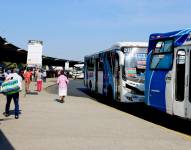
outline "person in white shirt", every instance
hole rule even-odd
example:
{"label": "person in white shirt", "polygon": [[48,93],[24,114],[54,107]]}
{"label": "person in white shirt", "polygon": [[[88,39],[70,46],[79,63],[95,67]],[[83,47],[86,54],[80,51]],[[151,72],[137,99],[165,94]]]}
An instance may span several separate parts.
{"label": "person in white shirt", "polygon": [[5,71],[4,74],[5,79],[6,79],[8,75],[7,71]]}
{"label": "person in white shirt", "polygon": [[47,74],[45,69],[42,74],[43,80],[43,82],[47,82],[46,81]]}
{"label": "person in white shirt", "polygon": [[[15,108],[15,119],[18,119],[19,117],[19,92],[16,92],[16,93],[8,95],[7,96],[7,101],[5,109],[5,112],[4,114],[7,118],[9,115],[10,104],[12,99],[14,100]],[[6,77],[7,82],[9,80],[18,80],[18,85],[19,83],[20,90],[22,90],[22,77],[18,74],[19,70],[15,69]]]}

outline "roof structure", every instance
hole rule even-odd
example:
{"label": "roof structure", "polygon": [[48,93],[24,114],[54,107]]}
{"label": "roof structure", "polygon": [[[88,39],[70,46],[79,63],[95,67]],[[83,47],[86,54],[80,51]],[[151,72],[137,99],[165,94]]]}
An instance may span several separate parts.
{"label": "roof structure", "polygon": [[[28,51],[20,48],[8,42],[7,42],[5,38],[0,37],[0,61],[3,61],[15,63],[21,63],[25,64],[27,61],[27,55]],[[42,61],[43,65],[58,66],[64,66],[66,61],[68,61],[70,62],[70,66],[72,66],[77,63],[82,63],[79,61],[70,60],[55,58],[51,57],[42,55]]]}
{"label": "roof structure", "polygon": [[1,37],[0,38],[0,60],[3,61],[13,62],[17,63],[21,63],[25,62],[26,64],[27,51],[23,50],[16,46],[6,41],[7,40]]}
{"label": "roof structure", "polygon": [[98,52],[94,53],[90,55],[86,55],[85,57],[89,57],[95,55],[93,56],[100,54],[101,53],[108,52],[112,50],[122,49],[120,48],[124,47],[128,47],[133,48],[133,47],[140,48],[148,48],[148,42],[118,42],[116,43],[109,48]]}

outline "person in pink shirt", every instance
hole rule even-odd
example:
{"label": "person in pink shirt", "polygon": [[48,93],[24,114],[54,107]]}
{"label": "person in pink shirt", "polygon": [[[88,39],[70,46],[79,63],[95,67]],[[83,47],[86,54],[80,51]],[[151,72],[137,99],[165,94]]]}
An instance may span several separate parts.
{"label": "person in pink shirt", "polygon": [[58,76],[57,83],[59,88],[57,89],[59,89],[58,94],[59,92],[60,102],[63,103],[64,103],[64,99],[66,95],[67,97],[67,86],[69,82],[69,81],[65,75],[64,76],[64,71],[62,70],[59,77]]}

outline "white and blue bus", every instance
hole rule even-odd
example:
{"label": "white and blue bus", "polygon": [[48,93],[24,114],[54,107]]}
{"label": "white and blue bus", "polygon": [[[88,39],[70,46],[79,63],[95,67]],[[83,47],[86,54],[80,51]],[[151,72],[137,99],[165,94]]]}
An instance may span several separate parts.
{"label": "white and blue bus", "polygon": [[145,76],[146,58],[148,43],[144,42],[119,42],[110,48],[106,50],[89,56],[85,56],[84,65],[84,71],[85,69],[84,78],[84,82],[86,87],[91,91],[108,97],[109,99],[121,102],[144,102],[144,82]]}
{"label": "white and blue bus", "polygon": [[191,29],[182,30],[166,33],[161,33],[151,34],[150,37],[148,51],[146,70],[145,81],[145,103],[150,106],[154,107],[169,114],[175,115],[184,118],[191,119]]}
{"label": "white and blue bus", "polygon": [[73,78],[76,79],[83,79],[84,77],[84,64],[75,64],[73,68],[72,75]]}

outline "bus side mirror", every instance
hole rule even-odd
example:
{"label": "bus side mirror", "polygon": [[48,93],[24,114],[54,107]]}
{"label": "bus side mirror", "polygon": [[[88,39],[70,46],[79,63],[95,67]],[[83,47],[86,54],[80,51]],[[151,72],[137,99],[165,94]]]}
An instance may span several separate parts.
{"label": "bus side mirror", "polygon": [[124,66],[124,57],[125,59],[124,54],[122,51],[117,51],[117,53],[119,57],[119,65]]}

